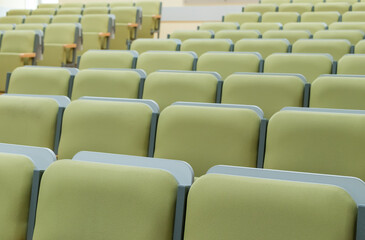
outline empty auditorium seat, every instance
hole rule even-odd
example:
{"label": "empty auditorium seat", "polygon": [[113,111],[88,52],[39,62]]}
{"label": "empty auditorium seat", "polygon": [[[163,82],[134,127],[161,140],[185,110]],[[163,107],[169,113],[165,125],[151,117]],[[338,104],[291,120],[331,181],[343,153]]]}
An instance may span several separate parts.
{"label": "empty auditorium seat", "polygon": [[359,2],[352,4],[352,11],[365,11],[365,3],[363,2]]}
{"label": "empty auditorium seat", "polygon": [[32,10],[28,9],[9,9],[11,10],[7,11],[6,15],[9,16],[19,15],[28,16],[30,15]]}
{"label": "empty auditorium seat", "polygon": [[261,37],[261,33],[259,31],[255,30],[222,30],[217,33],[216,33],[214,38],[219,39],[231,39],[234,44],[241,39],[246,38],[254,38],[256,39]]}
{"label": "empty auditorium seat", "polygon": [[224,21],[222,22],[236,22],[240,25],[247,22],[259,22],[261,19],[261,14],[257,12],[243,12],[241,13],[232,13],[224,15],[222,20]]}
{"label": "empty auditorium seat", "polygon": [[142,22],[142,27],[138,32],[137,34],[138,38],[153,38],[153,37],[156,32],[158,37],[159,35],[160,27],[160,23],[162,8],[162,2],[158,1],[144,1],[143,0],[135,2],[135,6],[138,7],[142,8],[143,15]]}
{"label": "empty auditorium seat", "polygon": [[365,32],[365,27],[363,23],[361,22],[336,22],[329,25],[329,30],[360,30],[364,32]]}
{"label": "empty auditorium seat", "polygon": [[343,14],[342,19],[343,22],[364,22],[365,20],[365,12],[355,11],[350,11],[352,12],[347,12]]}
{"label": "empty auditorium seat", "polygon": [[264,68],[264,73],[298,73],[303,75],[309,83],[312,83],[319,75],[324,74],[331,74],[333,70],[333,58],[329,54],[299,53],[276,53],[278,54],[273,54],[266,58]]}
{"label": "empty auditorium seat", "polygon": [[204,53],[210,51],[233,51],[233,42],[229,39],[188,39],[183,42],[181,46],[181,51],[191,51],[195,52],[198,56],[198,57]]}
{"label": "empty auditorium seat", "polygon": [[52,22],[52,20],[53,16],[51,15],[34,15],[26,17],[24,23],[26,24],[35,23],[39,23],[48,24]]}
{"label": "empty auditorium seat", "polygon": [[0,24],[22,24],[24,22],[25,18],[26,17],[22,15],[20,16],[12,16],[0,17]]}
{"label": "empty auditorium seat", "polygon": [[62,3],[60,6],[60,8],[84,8],[85,4],[81,3],[74,2],[71,2],[67,3]]}
{"label": "empty auditorium seat", "polygon": [[112,153],[142,156],[151,156],[154,142],[153,133],[155,127],[158,111],[158,107],[154,101],[133,99],[107,98],[86,98],[73,101],[69,104],[64,113],[62,125],[62,133],[59,148],[59,159],[70,159],[77,153],[81,151],[88,151]]}
{"label": "empty auditorium seat", "polygon": [[85,7],[84,12],[83,10],[83,15],[96,14],[109,14],[110,10],[109,7],[104,6],[102,7]]}
{"label": "empty auditorium seat", "polygon": [[284,25],[283,30],[305,30],[311,32],[311,34],[315,34],[317,31],[329,29],[326,23],[322,22],[299,22],[297,23],[288,23]]}
{"label": "empty auditorium seat", "polygon": [[220,164],[255,167],[257,162],[258,154],[258,145],[261,120],[263,115],[260,109],[254,106],[236,105],[217,104],[187,103],[183,103],[174,104],[164,109],[160,115],[157,130],[155,152],[154,157],[181,160],[188,162],[194,169],[195,176],[201,176],[212,166]]}
{"label": "empty auditorium seat", "polygon": [[269,30],[281,30],[283,27],[283,25],[279,23],[265,23],[259,22],[261,23],[245,23],[240,26],[240,29],[243,30],[257,30],[262,34]]}
{"label": "empty auditorium seat", "polygon": [[42,4],[38,4],[37,8],[59,8],[60,6],[60,4],[56,3],[40,3]]}
{"label": "empty auditorium seat", "polygon": [[120,50],[90,50],[85,53],[79,58],[78,67],[80,70],[90,68],[135,68],[137,60],[138,53],[134,51]]}
{"label": "empty auditorium seat", "polygon": [[135,39],[137,40],[133,41],[130,47],[130,51],[131,50],[137,51],[140,54],[144,53],[144,52],[153,50],[156,51],[179,51],[181,46],[181,41],[178,39]]}
{"label": "empty auditorium seat", "polygon": [[76,75],[73,86],[72,96],[72,100],[75,100],[83,96],[103,97],[126,98],[141,98],[142,94],[143,87],[143,83],[145,78],[145,74],[142,70],[126,69],[86,69],[81,71]]}
{"label": "empty auditorium seat", "polygon": [[83,8],[79,8],[73,7],[75,8],[62,8],[58,9],[57,14],[58,15],[82,15],[83,13]]}
{"label": "empty auditorium seat", "polygon": [[121,2],[110,2],[109,5],[111,9],[118,7],[133,7],[134,5],[133,1],[125,1]]}
{"label": "empty auditorium seat", "polygon": [[196,66],[197,56],[194,52],[178,51],[149,51],[139,55],[136,68],[139,69],[143,69],[147,75],[155,71],[160,70],[184,70],[188,71],[195,70]]}
{"label": "empty auditorium seat", "polygon": [[110,39],[110,49],[115,49],[122,50],[127,49],[127,45],[133,40],[137,38],[137,32],[139,28],[140,30],[142,18],[142,12],[141,8],[135,7],[116,7],[111,9],[111,14],[115,15],[115,35],[114,39]]}
{"label": "empty auditorium seat", "polygon": [[197,71],[214,71],[220,74],[223,81],[230,75],[236,72],[261,72],[263,67],[263,60],[260,54],[256,52],[207,52],[200,56],[198,60],[197,67]]}
{"label": "empty auditorium seat", "polygon": [[266,12],[274,12],[278,10],[278,5],[276,4],[271,3],[268,3],[264,4],[250,4],[246,5],[243,9],[244,12],[259,12],[260,14],[264,14]]}
{"label": "empty auditorium seat", "polygon": [[289,106],[295,106],[297,107],[308,106],[308,99],[305,99],[305,95],[309,93],[309,86],[306,86],[306,80],[302,75],[296,74],[284,74],[262,73],[235,73],[226,78],[223,85],[222,98],[222,103],[229,104],[236,104],[255,105],[259,107],[263,110],[265,118],[269,119],[274,114],[284,107]]}
{"label": "empty auditorium seat", "polygon": [[32,15],[56,15],[57,11],[57,9],[55,8],[37,8],[39,9],[32,10]]}
{"label": "empty auditorium seat", "polygon": [[337,22],[341,20],[341,15],[339,12],[335,11],[329,11],[327,12],[306,12],[301,15],[301,22],[323,22],[327,24],[328,25],[332,23]]}
{"label": "empty auditorium seat", "polygon": [[339,74],[347,74],[364,75],[365,73],[364,65],[365,63],[365,54],[348,54],[344,56],[338,61],[337,72]]}
{"label": "empty auditorium seat", "polygon": [[[176,30],[167,36],[169,37],[167,38],[178,39],[182,42],[186,40],[191,38],[196,39],[207,39],[214,38],[214,32],[213,32],[209,30]],[[220,32],[222,32],[221,30]]]}
{"label": "empty auditorium seat", "polygon": [[73,15],[69,14],[71,15],[57,15],[53,17],[52,22],[53,23],[80,23],[81,21],[82,16],[80,15]]}
{"label": "empty auditorium seat", "polygon": [[358,109],[365,110],[364,98],[365,84],[365,77],[361,75],[342,75],[323,75],[318,77],[312,84],[311,88],[310,103],[310,107],[319,108],[326,108],[349,109]]}
{"label": "empty auditorium seat", "polygon": [[361,179],[365,179],[365,175],[362,158],[364,151],[362,147],[365,117],[364,112],[349,110],[301,108],[286,108],[274,115],[269,121],[267,135],[264,168],[285,170],[351,176],[357,177]]}
{"label": "empty auditorium seat", "polygon": [[284,4],[280,4],[279,8],[279,12],[296,12],[300,14],[302,14],[306,12],[310,12],[314,9],[314,5],[311,3],[282,3]]}
{"label": "empty auditorium seat", "polygon": [[47,24],[39,23],[29,23],[27,24],[18,24],[15,26],[15,30],[38,30],[44,32],[45,32],[45,30],[47,26]]}
{"label": "empty auditorium seat", "polygon": [[234,22],[203,22],[198,28],[198,30],[209,30],[214,32],[215,33],[216,33],[222,30],[238,30],[240,26],[239,25],[238,23]]}
{"label": "empty auditorium seat", "polygon": [[267,31],[263,34],[262,38],[275,39],[275,38],[280,39],[286,39],[288,40],[290,44],[294,44],[297,40],[302,39],[308,39],[312,37],[312,35],[309,31],[303,30],[270,30],[268,31]]}
{"label": "empty auditorium seat", "polygon": [[279,5],[286,3],[291,3],[291,0],[260,0],[259,3],[264,4],[268,4],[273,3]]}
{"label": "empty auditorium seat", "polygon": [[364,38],[365,34],[363,31],[359,30],[321,30],[323,31],[318,31],[314,34],[313,38],[316,39],[346,39],[350,41],[352,45],[356,45],[358,42]]}
{"label": "empty auditorium seat", "polygon": [[178,101],[195,102],[215,103],[220,101],[220,95],[222,83],[221,77],[217,74],[213,72],[180,71],[158,71],[150,74],[146,79],[144,87],[143,96],[144,99],[150,99],[155,101],[159,106],[161,111],[173,103]]}
{"label": "empty auditorium seat", "polygon": [[300,20],[300,16],[299,13],[295,12],[267,12],[262,15],[262,22],[268,22],[285,24],[291,22],[297,22]]}
{"label": "empty auditorium seat", "polygon": [[284,39],[240,39],[235,45],[235,51],[238,52],[259,52],[261,55],[263,59],[274,53],[285,53],[289,52],[290,48],[290,44],[288,40]]}
{"label": "empty auditorium seat", "polygon": [[358,42],[355,46],[355,48],[354,53],[357,54],[364,54],[365,52],[365,40],[362,40]]}
{"label": "empty auditorium seat", "polygon": [[85,9],[88,8],[103,7],[109,7],[109,3],[103,2],[87,2],[89,3],[85,3]]}
{"label": "empty auditorium seat", "polygon": [[316,3],[314,7],[314,11],[336,11],[340,13],[340,14],[344,14],[345,12],[350,11],[351,6],[349,3],[345,2],[324,2],[322,3]]}
{"label": "empty auditorium seat", "polygon": [[[14,24],[1,24],[0,22],[0,30],[3,31],[10,30],[14,30],[16,25]],[[18,24],[21,25],[23,24]]]}
{"label": "empty auditorium seat", "polygon": [[344,39],[302,39],[295,42],[292,47],[292,52],[295,53],[327,53],[331,55],[333,57],[334,61],[338,61],[340,58],[346,54],[350,53],[353,51],[351,43],[348,40]]}
{"label": "empty auditorium seat", "polygon": [[309,3],[314,4],[322,2],[324,2],[324,0],[292,0],[293,3]]}
{"label": "empty auditorium seat", "polygon": [[73,79],[76,73],[77,73],[77,69],[67,68],[47,67],[31,66],[26,67],[21,67],[17,68],[11,73],[9,81],[7,84],[7,93],[16,94],[27,94],[50,95],[61,95],[71,97],[71,91]]}

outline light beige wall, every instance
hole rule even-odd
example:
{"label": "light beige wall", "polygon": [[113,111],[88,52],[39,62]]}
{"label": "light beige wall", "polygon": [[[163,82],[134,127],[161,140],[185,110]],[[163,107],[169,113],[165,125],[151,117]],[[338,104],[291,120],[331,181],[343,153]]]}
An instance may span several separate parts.
{"label": "light beige wall", "polygon": [[15,9],[26,8],[26,0],[10,0],[12,1],[6,0],[0,0],[0,7],[11,9]]}

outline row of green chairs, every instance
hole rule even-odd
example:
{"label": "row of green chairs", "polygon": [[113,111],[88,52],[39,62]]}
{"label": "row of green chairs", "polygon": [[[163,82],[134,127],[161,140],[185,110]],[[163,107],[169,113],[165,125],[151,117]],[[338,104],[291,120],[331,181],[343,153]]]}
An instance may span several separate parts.
{"label": "row of green chairs", "polygon": [[289,11],[307,12],[316,11],[337,11],[342,14],[348,11],[363,11],[364,7],[364,3],[350,0],[342,0],[335,2],[318,2],[315,0],[300,0],[297,2],[293,2],[291,3],[287,2],[275,3],[275,0],[269,0],[265,3],[253,4],[249,4],[243,7],[242,8],[242,12],[259,12],[262,14],[266,12]]}
{"label": "row of green chairs", "polygon": [[[364,181],[354,178],[315,174],[287,172],[228,166],[215,166],[204,175],[194,182],[192,169],[186,162],[163,159],[151,159],[132,156],[91,152],[80,152],[71,160],[58,161],[45,168],[39,168],[30,154],[22,149],[4,149],[0,144],[0,159],[3,191],[7,194],[0,208],[9,214],[0,215],[1,232],[0,237],[10,240],[21,239],[34,240],[67,238],[85,240],[121,238],[157,240],[171,239],[176,240],[237,238],[248,235],[258,239],[290,239],[298,233],[297,239],[317,238],[324,239],[349,239],[364,240],[363,227]],[[9,216],[18,216],[9,220]]]}

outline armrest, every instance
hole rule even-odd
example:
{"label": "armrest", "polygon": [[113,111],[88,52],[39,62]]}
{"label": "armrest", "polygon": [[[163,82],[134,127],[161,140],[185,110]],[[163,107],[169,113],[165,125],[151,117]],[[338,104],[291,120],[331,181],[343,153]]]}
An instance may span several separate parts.
{"label": "armrest", "polygon": [[63,47],[66,48],[76,48],[77,46],[78,45],[74,43],[72,44],[64,44]]}
{"label": "armrest", "polygon": [[161,19],[161,15],[153,15],[152,18],[155,19]]}
{"label": "armrest", "polygon": [[20,58],[35,58],[36,57],[36,53],[22,53],[18,56],[20,56]]}
{"label": "armrest", "polygon": [[140,24],[134,23],[128,23],[128,27],[133,28],[137,28],[139,25]]}
{"label": "armrest", "polygon": [[108,37],[112,34],[108,33],[104,33],[100,32],[98,35],[101,37]]}

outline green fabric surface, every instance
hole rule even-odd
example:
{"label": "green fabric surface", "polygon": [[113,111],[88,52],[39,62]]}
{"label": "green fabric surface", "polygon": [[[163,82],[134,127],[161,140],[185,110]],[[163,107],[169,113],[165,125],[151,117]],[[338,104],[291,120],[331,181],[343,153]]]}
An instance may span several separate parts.
{"label": "green fabric surface", "polygon": [[337,74],[346,74],[363,75],[365,74],[365,70],[364,66],[365,62],[365,55],[363,54],[350,54],[343,56],[338,62],[337,70]]}
{"label": "green fabric surface", "polygon": [[240,27],[241,30],[257,30],[262,34],[269,30],[280,30],[281,26],[281,24],[277,23],[264,23],[261,22],[257,23],[243,23]]}
{"label": "green fabric surface", "polygon": [[300,14],[301,15],[306,12],[311,12],[313,7],[313,4],[309,3],[282,3],[284,4],[280,4],[279,11],[280,12],[296,12]]}
{"label": "green fabric surface", "polygon": [[90,68],[132,68],[133,59],[134,57],[132,53],[128,51],[88,51],[82,55],[81,58],[79,68],[80,70]]}
{"label": "green fabric surface", "polygon": [[364,12],[359,12],[353,11],[355,12],[347,12],[343,14],[342,19],[343,22],[364,22],[365,20],[365,16]]}
{"label": "green fabric surface", "polygon": [[259,20],[260,14],[255,12],[244,12],[240,13],[231,13],[224,16],[224,21],[227,22],[236,22],[240,25],[247,22],[258,22]]}
{"label": "green fabric surface", "polygon": [[198,57],[202,55],[204,53],[210,51],[222,51],[226,52],[230,51],[231,45],[232,44],[225,39],[188,39],[183,42],[181,46],[181,51],[191,51],[195,52],[198,56]]}
{"label": "green fabric surface", "polygon": [[270,55],[274,53],[287,53],[288,51],[289,44],[288,43],[285,39],[240,39],[235,45],[235,51],[238,52],[259,52],[261,55],[263,59],[265,59]]}
{"label": "green fabric surface", "polygon": [[38,65],[43,66],[49,66],[60,67],[67,63],[67,52],[65,48],[64,49],[64,44],[57,44],[45,43],[44,46],[43,59],[38,61]]}
{"label": "green fabric surface", "polygon": [[132,42],[130,50],[134,50],[138,52],[140,54],[139,55],[147,51],[152,51],[150,50],[159,51],[176,51],[177,47],[177,42],[173,39],[136,39],[136,40]]}
{"label": "green fabric surface", "polygon": [[318,31],[327,29],[326,28],[326,24],[322,22],[298,22],[294,23],[288,23],[283,26],[283,30],[306,30],[310,32],[312,33],[310,34],[314,34]]}
{"label": "green fabric surface", "polygon": [[1,44],[1,48],[0,52],[3,53],[30,53],[34,52],[34,50],[35,32],[30,30],[24,30],[20,31],[8,31],[3,34],[3,36]]}
{"label": "green fabric surface", "polygon": [[210,39],[212,36],[212,32],[211,32],[207,30],[176,30],[170,34],[170,38],[175,39],[180,39],[181,41],[182,42],[186,40],[191,38],[198,39]]}
{"label": "green fabric surface", "polygon": [[5,17],[0,17],[0,23],[3,24],[22,24],[23,22],[23,16],[7,16]]}
{"label": "green fabric surface", "polygon": [[260,34],[261,33],[255,30],[222,30],[215,34],[215,38],[218,39],[230,39],[232,40],[234,44],[238,41],[243,38],[259,38]]}
{"label": "green fabric surface", "polygon": [[362,22],[335,22],[330,25],[329,26],[329,30],[360,30],[364,32],[365,32],[365,24],[364,26]]}
{"label": "green fabric surface", "polygon": [[33,15],[35,16],[31,15],[33,16],[29,16],[26,18],[24,23],[26,24],[35,23],[40,23],[49,24],[51,20],[52,16],[53,15]]}
{"label": "green fabric surface", "polygon": [[216,33],[222,30],[237,30],[237,24],[234,22],[203,22],[200,26],[199,30],[210,30]]}
{"label": "green fabric surface", "polygon": [[301,22],[323,22],[327,24],[328,25],[332,24],[330,23],[338,22],[340,16],[339,12],[335,11],[327,11],[323,12],[307,12],[302,14],[301,17]]}
{"label": "green fabric surface", "polygon": [[354,53],[357,54],[365,54],[365,40],[360,40],[355,46]]}
{"label": "green fabric surface", "polygon": [[262,22],[274,22],[272,23],[278,22],[282,24],[284,24],[290,22],[298,22],[298,20],[299,14],[296,12],[267,12],[262,15]]}
{"label": "green fabric surface", "polygon": [[[358,42],[364,38],[364,32],[363,32],[359,30],[323,30],[315,33],[313,37],[315,39],[346,39],[350,41],[352,45],[356,45]],[[355,50],[356,52],[356,47]]]}
{"label": "green fabric surface", "polygon": [[57,23],[79,23],[80,21],[80,15],[57,15],[53,17],[52,24]]}
{"label": "green fabric surface", "polygon": [[350,11],[350,9],[351,5],[347,2],[329,2],[323,3],[325,2],[319,2],[321,3],[316,3],[314,7],[314,11],[336,11],[340,13],[340,14],[344,14],[345,12]]}
{"label": "green fabric surface", "polygon": [[303,30],[268,30],[270,31],[266,31],[263,35],[262,38],[267,38],[271,39],[275,38],[282,39],[287,39],[290,43],[291,44],[295,43],[297,40],[302,39],[309,39],[311,35],[310,32]]}
{"label": "green fabric surface", "polygon": [[0,53],[0,62],[2,62],[2,64],[0,64],[0,91],[4,92],[5,90],[7,74],[8,72],[12,72],[15,68],[19,67],[24,66],[24,62],[20,57],[18,53]]}
{"label": "green fabric surface", "polygon": [[274,4],[269,4],[270,3],[266,4],[249,4],[244,7],[244,12],[260,12],[258,13],[262,14],[266,12],[275,12],[278,5]]}

